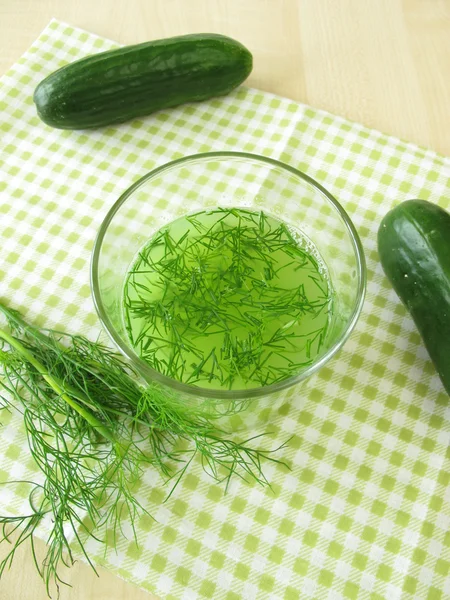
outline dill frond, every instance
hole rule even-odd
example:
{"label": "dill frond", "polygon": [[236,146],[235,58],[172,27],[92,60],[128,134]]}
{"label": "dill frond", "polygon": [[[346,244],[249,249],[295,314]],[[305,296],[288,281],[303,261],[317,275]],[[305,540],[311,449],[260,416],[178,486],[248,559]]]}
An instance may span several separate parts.
{"label": "dill frond", "polygon": [[[107,531],[112,531],[114,540],[121,531],[125,520],[130,523],[136,537],[135,521],[148,510],[141,505],[133,490],[144,469],[152,468],[171,484],[169,497],[196,456],[200,458],[204,470],[216,480],[228,482],[233,475],[267,485],[261,465],[265,460],[279,462],[272,454],[281,448],[269,451],[253,447],[257,437],[240,442],[230,439],[215,424],[205,408],[184,405],[175,394],[156,385],[144,387],[120,356],[104,345],[81,336],[37,328],[24,321],[19,313],[0,303],[0,310],[8,321],[8,330],[0,329],[0,409],[15,410],[22,416],[30,453],[42,479],[40,483],[31,482],[30,511],[20,516],[0,516],[1,541],[10,542],[9,552],[0,563],[0,575],[12,564],[17,547],[30,542],[36,566],[45,583],[49,596],[54,585],[58,593],[62,581],[59,575],[61,565],[72,565],[75,559],[73,549],[74,542],[95,570],[86,548],[88,538],[105,541]],[[40,563],[33,548],[35,537],[42,534],[42,524],[46,527],[48,551]]]}

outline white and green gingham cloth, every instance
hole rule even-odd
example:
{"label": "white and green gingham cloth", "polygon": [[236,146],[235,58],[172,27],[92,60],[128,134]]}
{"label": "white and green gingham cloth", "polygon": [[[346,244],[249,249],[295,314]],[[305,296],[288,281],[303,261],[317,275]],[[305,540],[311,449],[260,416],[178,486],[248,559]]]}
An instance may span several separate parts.
{"label": "white and green gingham cloth", "polygon": [[[352,218],[362,238],[368,265],[368,286],[364,311],[353,334],[339,355],[310,380],[306,388],[291,389],[271,426],[274,445],[292,435],[290,446],[279,455],[290,463],[292,470],[267,466],[271,489],[234,481],[227,494],[207,478],[196,463],[167,503],[162,504],[166,491],[152,472],[145,477],[139,492],[157,521],[144,518],[137,525],[138,548],[123,537],[116,550],[92,547],[97,562],[166,600],[341,599],[374,600],[398,599],[443,600],[450,597],[450,405],[412,322],[383,275],[376,250],[376,231],[381,218],[397,201],[423,197],[450,209],[450,159],[336,117],[258,90],[241,87],[229,96],[165,111],[123,125],[95,131],[61,131],[47,127],[37,118],[31,95],[39,80],[69,61],[114,47],[114,43],[53,20],[34,44],[0,81],[0,253],[1,299],[22,310],[30,321],[96,337],[100,328],[90,296],[89,263],[93,241],[106,212],[123,191],[153,167],[185,155],[214,150],[239,150],[273,157],[308,173],[338,198]],[[32,477],[33,469],[19,420],[12,418],[0,435],[0,481]],[[15,499],[0,489],[0,505],[14,504]]]}

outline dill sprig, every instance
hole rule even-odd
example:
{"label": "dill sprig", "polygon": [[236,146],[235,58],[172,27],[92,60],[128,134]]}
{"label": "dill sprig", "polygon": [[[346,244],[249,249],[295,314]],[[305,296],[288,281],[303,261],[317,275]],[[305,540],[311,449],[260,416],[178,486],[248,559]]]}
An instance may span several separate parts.
{"label": "dill sprig", "polygon": [[156,370],[185,383],[229,389],[244,388],[273,384],[295,374],[314,360],[326,340],[332,299],[331,288],[316,258],[302,246],[285,224],[261,211],[220,208],[188,216],[162,228],[140,252],[128,275],[124,290],[125,323],[130,340],[140,357]]}
{"label": "dill sprig", "polygon": [[[155,468],[171,485],[169,497],[195,457],[199,456],[204,470],[217,481],[228,483],[233,475],[267,485],[262,466],[264,460],[280,463],[272,454],[278,449],[268,451],[256,448],[254,444],[259,435],[240,442],[230,438],[214,424],[207,407],[190,406],[180,401],[176,395],[155,385],[143,387],[137,377],[120,356],[105,346],[81,336],[37,328],[25,322],[19,313],[0,304],[0,310],[6,317],[10,330],[0,330],[0,385],[4,392],[0,397],[0,408],[19,411],[22,415],[30,453],[40,473],[41,481],[31,484],[30,509],[25,515],[0,517],[4,541],[11,541],[9,552],[0,563],[0,576],[11,564],[18,546],[28,541],[31,545],[35,564],[50,594],[52,583],[59,592],[61,563],[70,566],[75,560],[71,544],[76,543],[87,561],[95,568],[86,551],[86,542],[90,537],[103,541],[107,530],[113,531],[113,540],[127,519],[136,537],[134,525],[138,516],[148,513],[133,491],[145,468]],[[34,550],[34,540],[44,522],[47,529],[47,554],[40,563]]]}

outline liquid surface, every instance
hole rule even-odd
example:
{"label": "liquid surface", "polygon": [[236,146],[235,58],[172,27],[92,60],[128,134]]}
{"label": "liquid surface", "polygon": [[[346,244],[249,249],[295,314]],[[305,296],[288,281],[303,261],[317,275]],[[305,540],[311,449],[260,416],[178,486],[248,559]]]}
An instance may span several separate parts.
{"label": "liquid surface", "polygon": [[130,341],[137,354],[152,367],[162,373],[185,383],[219,389],[244,389],[272,384],[293,375],[314,362],[326,339],[332,311],[332,290],[325,267],[311,242],[275,218],[264,213],[241,209],[218,209],[182,217],[160,229],[140,252],[128,274],[124,288],[124,318]]}

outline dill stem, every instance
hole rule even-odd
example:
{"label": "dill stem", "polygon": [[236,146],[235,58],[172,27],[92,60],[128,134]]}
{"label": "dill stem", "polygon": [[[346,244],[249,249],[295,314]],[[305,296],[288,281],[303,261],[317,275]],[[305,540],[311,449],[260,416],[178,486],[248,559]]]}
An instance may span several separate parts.
{"label": "dill stem", "polygon": [[[28,362],[32,365],[57,394],[72,408],[81,416],[97,431],[105,438],[111,442],[117,447],[117,441],[111,431],[99,420],[91,413],[81,406],[67,394],[60,382],[52,375],[48,371],[44,365],[26,348],[17,339],[0,329],[0,337],[12,347]],[[118,451],[122,454],[119,446]]]}

